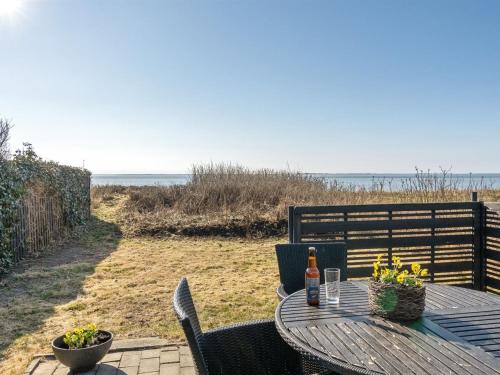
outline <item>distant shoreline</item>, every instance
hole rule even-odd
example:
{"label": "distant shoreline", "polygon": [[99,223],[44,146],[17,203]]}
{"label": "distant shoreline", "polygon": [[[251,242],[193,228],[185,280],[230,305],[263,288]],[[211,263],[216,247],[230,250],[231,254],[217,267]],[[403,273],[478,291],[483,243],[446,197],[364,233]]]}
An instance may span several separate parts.
{"label": "distant shoreline", "polygon": [[[415,178],[415,173],[400,174],[396,173],[375,173],[371,174],[367,173],[302,173],[312,177],[324,179],[327,183],[331,183],[354,186],[369,188],[376,184],[384,184],[384,189],[400,190],[402,181]],[[184,185],[190,180],[192,174],[92,174],[92,185],[111,185],[134,186],[161,186]],[[476,184],[480,183],[492,188],[500,188],[500,173],[451,173],[447,175],[447,179],[459,181],[466,186],[470,183]],[[441,177],[442,173],[430,173],[431,176]]]}

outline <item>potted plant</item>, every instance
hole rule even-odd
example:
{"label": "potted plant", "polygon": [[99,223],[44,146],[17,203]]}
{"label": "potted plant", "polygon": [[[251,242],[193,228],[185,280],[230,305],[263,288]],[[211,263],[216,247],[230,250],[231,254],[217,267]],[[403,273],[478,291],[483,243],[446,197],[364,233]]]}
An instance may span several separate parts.
{"label": "potted plant", "polygon": [[421,269],[420,263],[411,263],[411,272],[404,269],[399,257],[392,257],[392,267],[381,267],[381,261],[382,257],[380,254],[374,264],[374,271],[372,277],[369,282],[368,294],[369,306],[371,313],[386,318],[396,320],[406,321],[418,319],[422,314],[425,308],[425,287],[423,284],[423,279],[428,273],[428,269]]}
{"label": "potted plant", "polygon": [[53,340],[52,347],[55,357],[63,364],[67,366],[74,372],[81,372],[93,369],[97,362],[103,358],[111,347],[113,336],[111,332],[98,330],[94,323],[90,323],[84,326],[75,328],[64,335],[60,336]]}

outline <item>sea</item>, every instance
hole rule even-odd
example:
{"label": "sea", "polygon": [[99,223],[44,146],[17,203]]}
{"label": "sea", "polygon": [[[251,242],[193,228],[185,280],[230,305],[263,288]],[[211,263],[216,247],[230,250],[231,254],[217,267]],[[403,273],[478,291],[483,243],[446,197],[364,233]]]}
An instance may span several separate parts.
{"label": "sea", "polygon": [[[322,179],[329,184],[335,184],[353,187],[358,187],[371,188],[375,187],[390,191],[394,191],[401,190],[404,185],[411,179],[415,179],[415,174],[391,174],[369,173],[342,174],[328,173],[305,173],[308,175]],[[163,186],[182,185],[187,183],[191,179],[191,174],[92,174],[92,185],[112,185],[135,186]],[[485,173],[453,174],[449,173],[446,177],[447,184],[457,184],[461,187],[466,188],[500,188],[500,173]],[[442,178],[442,174],[435,174],[436,178]]]}

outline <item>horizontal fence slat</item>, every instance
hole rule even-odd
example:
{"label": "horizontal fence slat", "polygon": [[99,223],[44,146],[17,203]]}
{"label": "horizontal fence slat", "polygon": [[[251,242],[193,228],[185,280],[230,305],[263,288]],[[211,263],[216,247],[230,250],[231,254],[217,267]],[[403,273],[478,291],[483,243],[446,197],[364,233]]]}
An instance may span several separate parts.
{"label": "horizontal fence slat", "polygon": [[500,289],[500,279],[494,278],[491,277],[487,275],[486,278],[486,285],[489,287],[496,289]]}
{"label": "horizontal fence slat", "polygon": [[295,214],[323,214],[327,213],[362,212],[401,211],[447,210],[470,209],[478,208],[478,202],[451,202],[449,203],[412,203],[390,204],[379,204],[357,205],[329,206],[297,206],[293,209]]}
{"label": "horizontal fence slat", "polygon": [[347,240],[346,243],[348,249],[372,249],[392,247],[413,247],[420,246],[443,245],[448,245],[468,243],[472,243],[472,235],[449,235],[445,236],[432,236],[410,237],[388,238],[377,238],[365,239]]}
{"label": "horizontal fence slat", "polygon": [[412,219],[390,220],[356,221],[318,222],[301,222],[301,226],[302,234],[305,235],[314,233],[317,234],[350,231],[388,230],[415,229],[430,228],[443,228],[470,227],[474,224],[471,216],[470,218],[457,218],[435,219]]}

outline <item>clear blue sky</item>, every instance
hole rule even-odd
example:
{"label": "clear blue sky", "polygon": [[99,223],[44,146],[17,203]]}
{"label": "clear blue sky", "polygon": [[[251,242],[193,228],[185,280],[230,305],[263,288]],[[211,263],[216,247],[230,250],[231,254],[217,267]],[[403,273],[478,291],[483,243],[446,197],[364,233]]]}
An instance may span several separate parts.
{"label": "clear blue sky", "polygon": [[289,168],[313,172],[412,172],[414,165],[424,168],[452,167],[454,172],[500,172],[500,1],[353,1],[227,1],[24,0],[17,14],[0,16],[0,114],[16,123],[11,141],[14,148],[29,140],[41,156],[64,163],[86,166],[94,172],[186,172],[196,162],[231,161],[253,167]]}

